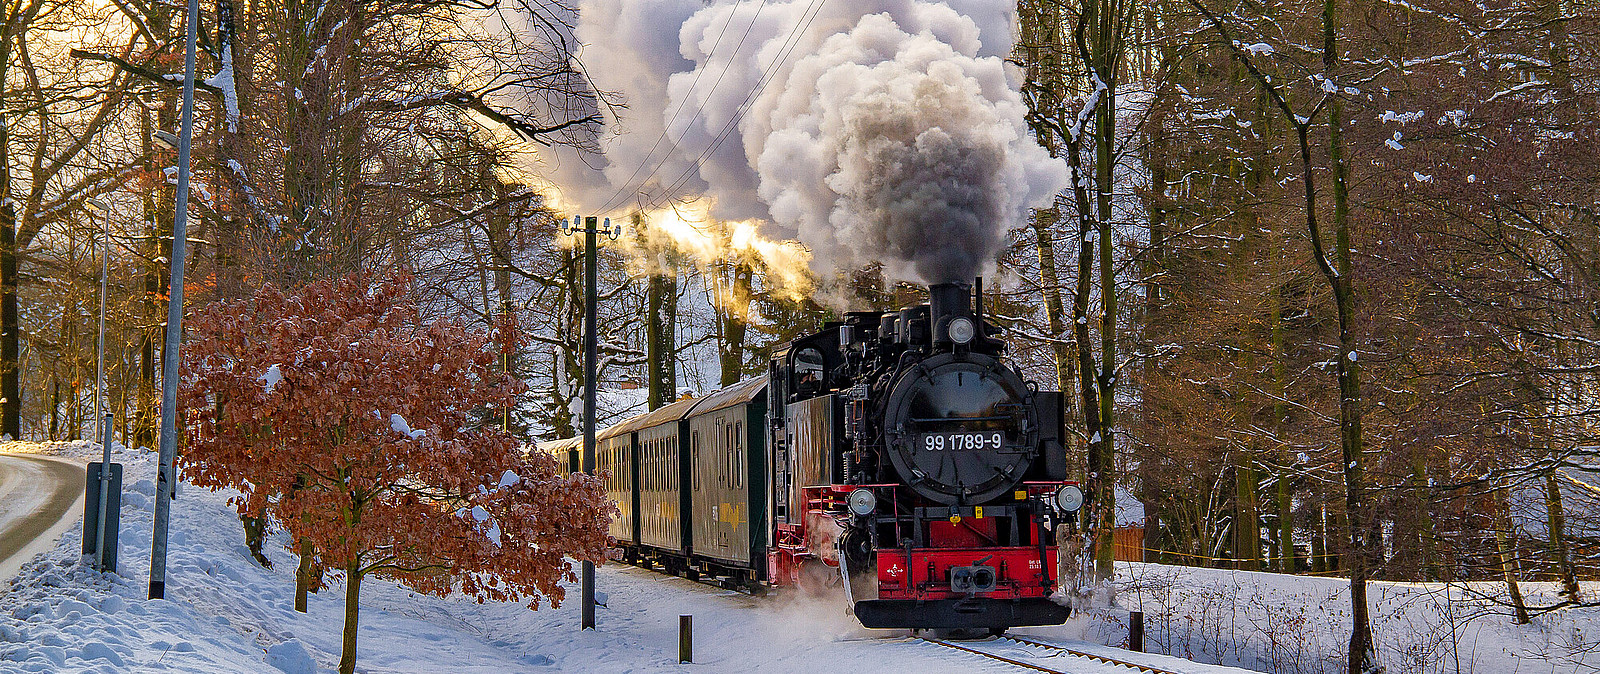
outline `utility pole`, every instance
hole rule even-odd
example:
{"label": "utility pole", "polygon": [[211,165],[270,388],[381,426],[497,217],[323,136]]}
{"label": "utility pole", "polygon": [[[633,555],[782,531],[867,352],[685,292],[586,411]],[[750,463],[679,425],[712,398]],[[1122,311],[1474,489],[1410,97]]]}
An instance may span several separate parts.
{"label": "utility pole", "polygon": [[[597,358],[597,236],[603,233],[614,240],[620,235],[621,227],[612,228],[608,217],[601,226],[596,216],[574,216],[571,228],[563,221],[563,233],[583,232],[585,239],[585,262],[584,357],[583,442],[582,467],[587,475],[595,475],[596,438]],[[595,567],[592,561],[583,561],[581,573],[582,597],[582,629],[595,629]]]}
{"label": "utility pole", "polygon": [[[583,465],[585,474],[594,475],[596,470],[596,416],[595,411],[597,396],[597,244],[596,217],[590,216],[584,222],[586,269],[584,332],[584,365],[585,381],[584,404],[584,445]],[[582,568],[582,629],[596,629],[594,601],[595,595],[595,564],[584,560]],[[609,219],[605,222],[609,228]]]}
{"label": "utility pole", "polygon": [[173,232],[170,291],[165,342],[162,353],[162,398],[160,442],[149,593],[149,599],[164,599],[170,501],[175,482],[176,405],[179,370],[179,345],[182,329],[187,207],[189,193],[191,145],[193,126],[197,31],[199,16],[198,0],[188,0],[187,11],[185,71],[178,164],[178,178]]}

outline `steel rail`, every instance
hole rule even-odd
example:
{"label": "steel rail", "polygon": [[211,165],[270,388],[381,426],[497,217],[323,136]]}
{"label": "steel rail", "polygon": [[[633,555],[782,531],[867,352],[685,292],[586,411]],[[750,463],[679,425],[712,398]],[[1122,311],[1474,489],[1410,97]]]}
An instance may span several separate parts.
{"label": "steel rail", "polygon": [[1108,664],[1137,669],[1148,674],[1180,674],[1180,673],[1151,666],[1119,660],[1111,657],[1083,652],[1057,645],[1011,635],[1002,635],[998,638],[1005,639],[1032,646],[1056,650],[1072,656],[1092,659]]}
{"label": "steel rail", "polygon": [[1058,670],[1018,660],[949,642],[944,640],[921,637],[922,641],[932,644],[980,656],[1030,670],[1052,674],[1070,674],[1062,670]]}

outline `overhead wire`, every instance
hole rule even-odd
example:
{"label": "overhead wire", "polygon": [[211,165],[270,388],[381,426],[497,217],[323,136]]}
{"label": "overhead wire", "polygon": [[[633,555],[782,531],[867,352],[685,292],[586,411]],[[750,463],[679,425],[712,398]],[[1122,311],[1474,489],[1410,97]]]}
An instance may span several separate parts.
{"label": "overhead wire", "polygon": [[[666,122],[651,149],[640,162],[633,173],[601,207],[600,212],[606,212],[622,203],[617,199],[648,183],[678,148],[678,141],[672,141],[671,146],[646,176],[633,187],[634,179],[654,155],[656,149],[666,137],[687,103],[691,98],[706,68],[696,68],[695,78],[675,110],[671,119]],[[709,100],[725,76],[747,40],[768,0],[761,1],[728,61],[730,67],[725,67],[705,95],[705,99]],[[743,0],[739,0],[730,8],[727,19],[706,58],[707,65],[712,62],[726,32]],[[694,123],[704,110],[703,106],[697,106],[694,116],[686,123],[686,127]]]}
{"label": "overhead wire", "polygon": [[[607,200],[600,212],[605,212],[627,188],[633,181],[648,162],[667,135],[667,131],[676,120],[688,98],[687,94],[674,112],[672,120],[665,124],[662,130],[646,155],[641,159],[631,175]],[[708,61],[714,57],[721,44],[735,13],[731,10],[707,56]],[[694,91],[704,71],[698,69],[689,89],[690,94]]]}
{"label": "overhead wire", "polygon": [[669,187],[646,205],[641,205],[641,210],[651,210],[677,192],[688,180],[693,172],[697,171],[739,124],[755,100],[786,65],[805,30],[809,28],[828,0],[812,0],[787,38],[780,57],[764,72],[762,77],[747,95],[734,114],[704,151],[679,176]]}

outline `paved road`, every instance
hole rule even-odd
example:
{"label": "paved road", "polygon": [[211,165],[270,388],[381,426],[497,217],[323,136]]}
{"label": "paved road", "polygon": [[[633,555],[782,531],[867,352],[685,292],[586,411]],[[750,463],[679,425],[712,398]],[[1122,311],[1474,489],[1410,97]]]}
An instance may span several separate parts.
{"label": "paved road", "polygon": [[81,514],[86,470],[82,465],[61,460],[31,455],[0,454],[0,580],[10,577],[24,563],[34,555],[46,548]]}

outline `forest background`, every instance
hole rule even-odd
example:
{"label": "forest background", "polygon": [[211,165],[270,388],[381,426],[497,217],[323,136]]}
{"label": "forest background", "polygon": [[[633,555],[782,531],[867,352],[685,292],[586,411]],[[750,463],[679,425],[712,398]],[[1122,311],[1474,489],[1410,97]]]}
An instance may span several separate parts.
{"label": "forest background", "polygon": [[[1291,0],[1284,2],[1025,0],[1015,6],[1016,46],[1011,56],[1036,142],[1070,167],[1073,186],[1013,229],[984,299],[1027,373],[1044,386],[1073,392],[1069,421],[1079,474],[1096,494],[1118,489],[1143,504],[1146,560],[1398,580],[1555,579],[1565,586],[1563,606],[1597,602],[1577,590],[1600,561],[1600,102],[1600,6],[1591,0]],[[581,388],[581,256],[559,226],[569,216],[542,172],[549,147],[597,153],[608,118],[625,117],[629,101],[592,85],[576,55],[575,7],[552,0],[203,1],[187,300],[191,307],[367,269],[407,270],[427,314],[483,327],[516,325],[522,345],[502,363],[531,387],[506,423],[527,441],[571,437]],[[110,231],[106,374],[116,437],[128,446],[154,445],[176,158],[152,134],[177,131],[182,64],[182,7],[167,0],[2,0],[0,75],[0,433],[35,439],[92,438],[102,233]],[[626,233],[601,252],[601,423],[763,373],[773,350],[845,309],[890,309],[919,300],[920,288],[887,281],[880,267],[811,271],[803,247],[764,238],[755,224],[714,220],[693,198],[618,211]],[[1113,509],[1101,498],[1094,521],[1100,563],[1109,565]]]}

